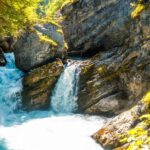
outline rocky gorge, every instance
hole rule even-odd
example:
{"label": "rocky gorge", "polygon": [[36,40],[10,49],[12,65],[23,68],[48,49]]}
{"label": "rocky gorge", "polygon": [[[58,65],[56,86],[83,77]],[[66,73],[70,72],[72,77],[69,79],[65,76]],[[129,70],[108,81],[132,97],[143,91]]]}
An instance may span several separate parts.
{"label": "rocky gorge", "polygon": [[[149,102],[150,97],[144,97],[146,93],[150,90],[150,33],[150,11],[149,7],[139,16],[135,19],[131,18],[132,9],[130,3],[135,2],[132,0],[76,0],[75,2],[63,7],[60,13],[64,18],[59,25],[52,23],[41,23],[34,25],[33,29],[28,29],[24,32],[13,42],[6,39],[0,41],[0,66],[6,65],[6,60],[4,54],[5,50],[12,50],[15,56],[16,66],[26,73],[22,81],[23,89],[21,93],[22,101],[22,108],[27,111],[40,110],[48,110],[51,104],[51,97],[54,87],[65,67],[66,59],[77,57],[85,60],[77,67],[80,67],[79,83],[77,98],[78,109],[75,111],[82,114],[97,115],[111,117],[108,121],[99,131],[92,135],[93,138],[105,148],[120,150],[128,150],[135,140],[120,142],[121,140],[120,136],[135,128],[142,127],[147,134],[145,140],[149,139],[149,120],[148,125],[142,124],[143,119],[138,119],[145,114],[149,114],[150,103],[148,102],[144,103],[145,98]],[[149,149],[149,142],[141,144],[137,146],[140,150]],[[149,1],[144,2],[149,6]]]}
{"label": "rocky gorge", "polygon": [[[113,119],[94,135],[92,136],[105,147],[108,148],[115,148],[119,147],[119,137],[117,136],[127,132],[131,128],[138,126],[135,120],[135,114],[139,115],[146,113],[144,108],[144,106],[139,105],[132,109],[145,94],[150,89],[149,84],[149,69],[150,31],[149,8],[147,11],[143,12],[140,18],[134,20],[130,17],[131,11],[130,3],[132,2],[131,0],[125,1],[121,0],[119,1],[115,0],[103,1],[104,0],[96,1],[93,0],[89,1],[84,1],[80,0],[74,4],[66,7],[62,11],[63,14],[67,16],[63,23],[64,30],[64,34],[70,48],[69,54],[78,54],[78,56],[93,56],[86,66],[83,66],[81,72],[78,99],[79,110],[84,113],[101,115],[99,114],[112,115],[120,114]],[[132,142],[128,146],[117,148],[120,149],[127,149]],[[148,142],[147,144],[147,149],[149,149]],[[138,148],[142,150],[142,147]],[[97,54],[93,57],[96,52]]]}

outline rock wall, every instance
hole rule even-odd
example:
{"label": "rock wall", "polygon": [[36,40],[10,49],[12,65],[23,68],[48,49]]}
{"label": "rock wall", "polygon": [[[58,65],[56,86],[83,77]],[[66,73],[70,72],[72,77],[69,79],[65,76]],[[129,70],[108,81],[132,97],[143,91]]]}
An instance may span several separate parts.
{"label": "rock wall", "polygon": [[75,51],[80,50],[84,52],[89,51],[87,52],[93,54],[96,52],[100,51],[107,50],[113,47],[117,47],[122,45],[126,42],[126,38],[130,36],[129,28],[128,23],[132,21],[130,17],[131,8],[130,7],[130,2],[133,0],[125,0],[127,1],[121,0],[77,0],[77,2],[72,5],[67,6],[62,10],[62,14],[65,16],[65,20],[62,24],[64,28],[65,38],[68,43],[70,52],[71,51]]}
{"label": "rock wall", "polygon": [[0,40],[0,66],[5,66],[7,62],[5,58],[5,57],[4,53],[11,52],[13,51],[14,42],[14,38],[12,37],[2,37],[1,35]]}
{"label": "rock wall", "polygon": [[[115,150],[126,149],[130,144],[130,142],[124,143],[123,147],[119,147],[119,135],[126,132],[133,127],[138,126],[140,116],[145,113],[145,104],[138,102],[146,92],[150,90],[150,35],[150,10],[149,8],[142,13],[141,17],[134,20],[130,16],[131,11],[130,4],[131,0],[101,0],[97,1],[93,0],[77,0],[77,2],[64,8],[62,12],[66,17],[62,24],[64,29],[66,42],[68,42],[70,54],[73,56],[93,56],[90,60],[81,67],[80,87],[79,88],[78,101],[79,111],[90,114],[98,114],[113,115],[120,114],[120,115],[111,120],[92,137],[106,148],[119,148]],[[149,133],[149,123],[147,127],[143,130]],[[145,147],[150,147],[147,143]],[[147,134],[148,138],[149,134]]]}
{"label": "rock wall", "polygon": [[9,37],[0,37],[0,47],[3,51],[7,53],[8,52],[12,52],[14,48],[15,38],[11,36],[7,36]]}
{"label": "rock wall", "polygon": [[131,107],[144,95],[146,91],[150,89],[150,84],[149,86],[150,78],[149,74],[150,64],[149,66],[150,60],[149,62],[150,57],[149,53],[150,47],[150,42],[146,41],[141,47],[123,48],[111,49],[111,51],[101,53],[96,56],[92,58],[88,65],[83,67],[81,73],[79,93],[78,98],[79,109],[80,111],[92,114],[101,114],[103,113],[112,115],[113,114],[119,113],[125,109]]}
{"label": "rock wall", "polygon": [[23,33],[18,38],[14,46],[14,50],[15,56],[16,66],[20,69],[26,72],[25,76],[23,79],[22,101],[22,105],[23,109],[30,111],[34,110],[45,109],[49,109],[50,105],[50,96],[54,86],[59,76],[62,72],[64,68],[62,61],[66,56],[66,52],[67,48],[66,48],[63,34],[61,31],[61,27],[55,23],[47,23],[43,24],[36,24],[33,28],[29,28]]}
{"label": "rock wall", "polygon": [[131,0],[123,1],[125,0],[101,0],[97,1],[93,0],[78,0],[77,2],[64,8],[61,12],[66,16],[63,25],[65,34],[65,38],[67,41],[69,46],[69,50],[74,52],[70,54],[76,54],[75,52],[79,51],[80,56],[85,54],[82,53],[87,53],[91,56],[95,53],[101,52],[93,57],[89,63],[82,67],[79,92],[78,98],[79,111],[92,114],[102,114],[102,113],[111,115],[113,114],[117,114],[126,109],[132,107],[143,95],[150,88],[149,84],[149,56],[150,44],[149,40],[150,30],[149,26],[150,24],[149,14],[149,10],[145,11],[139,19],[135,20],[131,19],[130,15],[131,11],[130,4]]}

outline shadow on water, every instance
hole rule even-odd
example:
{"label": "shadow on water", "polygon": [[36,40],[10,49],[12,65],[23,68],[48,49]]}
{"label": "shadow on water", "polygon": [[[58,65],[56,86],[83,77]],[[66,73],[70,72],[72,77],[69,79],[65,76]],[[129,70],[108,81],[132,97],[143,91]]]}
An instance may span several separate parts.
{"label": "shadow on water", "polygon": [[17,112],[12,113],[14,114],[9,115],[9,117],[2,119],[2,117],[0,117],[0,127],[1,125],[7,127],[8,127],[16,125],[20,125],[28,121],[35,119],[40,119],[50,117],[55,115],[56,116],[52,111],[35,111],[29,112],[19,111]]}
{"label": "shadow on water", "polygon": [[[31,120],[42,119],[52,117],[60,117],[64,116],[65,118],[65,116],[82,115],[82,114],[75,112],[77,113],[67,113],[69,112],[65,113],[59,113],[52,110],[54,109],[50,108],[50,110],[40,111],[33,111],[29,112],[16,110],[14,112],[10,112],[13,114],[8,114],[10,115],[4,118],[3,119],[0,113],[0,126],[3,125],[1,126],[10,127],[16,125],[20,125]],[[87,119],[89,115],[85,115],[84,116],[83,118],[86,120],[86,116],[87,116]]]}

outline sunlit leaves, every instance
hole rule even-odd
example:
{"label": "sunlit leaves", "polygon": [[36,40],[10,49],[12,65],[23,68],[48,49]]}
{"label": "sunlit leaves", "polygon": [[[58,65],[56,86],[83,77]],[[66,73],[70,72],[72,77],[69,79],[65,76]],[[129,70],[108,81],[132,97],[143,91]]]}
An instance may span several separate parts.
{"label": "sunlit leaves", "polygon": [[145,10],[146,6],[142,4],[138,4],[135,9],[131,14],[132,19],[133,18],[136,18],[140,16],[141,13]]}
{"label": "sunlit leaves", "polygon": [[51,0],[51,1],[47,7],[46,12],[46,16],[49,18],[53,18],[57,12],[58,10],[62,9],[65,5],[75,2],[75,0]]}
{"label": "sunlit leaves", "polygon": [[135,2],[131,3],[130,4],[131,7],[134,7],[134,9],[131,14],[131,17],[135,19],[135,18],[139,18],[142,12],[148,8],[150,4],[149,4],[148,0],[146,3],[144,0],[138,0],[138,1],[137,5]]}
{"label": "sunlit leaves", "polygon": [[17,34],[19,30],[25,28],[26,26],[31,24],[37,21],[38,17],[37,13],[36,12],[40,0],[0,0],[0,35],[4,35]]}
{"label": "sunlit leaves", "polygon": [[148,92],[145,96],[143,100],[143,102],[147,104],[148,106],[150,103],[150,92]]}
{"label": "sunlit leaves", "polygon": [[0,35],[9,35],[11,34],[16,35],[18,34],[20,29],[25,29],[28,25],[28,27],[38,22],[40,23],[45,22],[57,22],[57,18],[54,19],[54,17],[60,9],[66,5],[75,1],[76,0],[52,0],[48,1],[42,0],[0,0]]}

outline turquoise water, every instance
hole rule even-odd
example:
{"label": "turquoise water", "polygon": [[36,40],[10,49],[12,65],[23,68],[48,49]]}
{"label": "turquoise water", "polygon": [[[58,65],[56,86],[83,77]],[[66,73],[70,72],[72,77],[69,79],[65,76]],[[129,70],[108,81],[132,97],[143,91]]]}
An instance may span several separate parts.
{"label": "turquoise water", "polygon": [[86,115],[74,114],[73,113],[77,108],[77,102],[76,104],[77,97],[79,74],[79,70],[78,70],[80,62],[78,60],[77,62],[71,61],[62,74],[59,79],[54,90],[51,98],[52,102],[50,110],[46,111],[35,111],[28,113],[21,111],[21,106],[22,76],[23,78],[24,73],[16,68],[13,54],[6,54],[6,58],[9,63],[4,67],[0,67],[0,150],[58,150],[103,150],[90,136],[95,132],[104,124],[105,120],[104,118],[96,116],[90,116]]}
{"label": "turquoise water", "polygon": [[14,55],[10,53],[5,55],[7,60],[7,65],[4,67],[0,67],[0,124],[8,124],[12,122],[12,120],[14,120],[16,119],[16,115],[14,113],[18,108],[20,104],[20,95],[22,87],[21,81],[23,74],[23,72],[17,69],[15,65]]}

